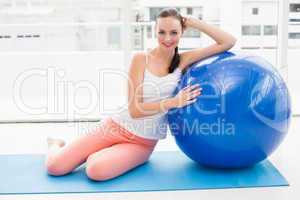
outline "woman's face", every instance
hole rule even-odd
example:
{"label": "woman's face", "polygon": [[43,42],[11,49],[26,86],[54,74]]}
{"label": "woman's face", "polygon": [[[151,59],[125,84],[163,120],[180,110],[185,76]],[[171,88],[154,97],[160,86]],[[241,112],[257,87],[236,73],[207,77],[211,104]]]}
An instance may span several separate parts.
{"label": "woman's face", "polygon": [[182,28],[181,24],[179,20],[173,17],[167,17],[163,18],[159,18],[157,19],[156,28],[156,34],[158,41],[160,47],[167,50],[172,50],[176,48],[176,46],[178,46],[179,41],[182,34]]}

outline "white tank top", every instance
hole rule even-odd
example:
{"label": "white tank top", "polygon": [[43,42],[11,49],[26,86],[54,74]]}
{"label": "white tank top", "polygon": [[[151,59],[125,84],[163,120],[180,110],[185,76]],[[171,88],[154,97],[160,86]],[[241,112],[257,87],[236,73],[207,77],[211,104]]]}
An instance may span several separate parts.
{"label": "white tank top", "polygon": [[[112,119],[128,130],[134,134],[144,138],[151,139],[162,139],[166,138],[168,125],[167,123],[166,112],[162,112],[157,114],[141,118],[132,118],[129,113],[128,106],[125,110],[120,113],[113,115]],[[156,102],[171,97],[180,79],[181,74],[181,70],[177,67],[174,72],[162,77],[152,74],[145,66],[143,85],[143,102]],[[146,67],[148,64],[148,55],[146,52]]]}

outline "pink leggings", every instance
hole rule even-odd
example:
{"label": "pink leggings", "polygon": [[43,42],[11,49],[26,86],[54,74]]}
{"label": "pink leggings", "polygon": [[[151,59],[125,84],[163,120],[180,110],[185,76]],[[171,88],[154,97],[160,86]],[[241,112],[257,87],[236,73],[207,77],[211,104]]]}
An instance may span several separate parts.
{"label": "pink leggings", "polygon": [[120,175],[146,162],[149,158],[155,147],[157,140],[146,139],[133,134],[108,117],[96,129],[85,135],[77,138],[69,144],[62,147],[57,147],[56,151],[50,148],[45,162],[48,174],[56,176],[64,175],[71,172],[80,165],[86,161],[86,174],[90,179],[99,181],[111,179]]}

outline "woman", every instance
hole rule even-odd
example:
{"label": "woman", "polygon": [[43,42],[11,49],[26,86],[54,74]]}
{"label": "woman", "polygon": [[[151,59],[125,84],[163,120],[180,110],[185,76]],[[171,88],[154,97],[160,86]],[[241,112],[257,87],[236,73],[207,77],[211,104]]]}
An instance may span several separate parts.
{"label": "woman", "polygon": [[[176,96],[171,96],[174,90],[183,70],[193,62],[230,49],[235,43],[236,39],[231,35],[214,26],[209,25],[202,21],[191,17],[182,17],[176,9],[168,8],[161,11],[157,18],[155,28],[158,41],[158,46],[149,51],[137,53],[133,56],[131,63],[129,72],[128,103],[128,108],[119,115],[115,115],[106,119],[101,123],[100,127],[86,135],[78,138],[67,145],[61,139],[48,139],[48,152],[46,162],[46,167],[49,174],[57,176],[66,174],[71,172],[82,163],[86,162],[86,172],[88,177],[93,180],[100,181],[111,179],[120,175],[146,162],[149,158],[158,140],[166,137],[167,125],[165,114],[169,109],[173,108],[186,106],[195,102],[197,96],[201,94],[201,89],[199,85],[191,85],[181,90]],[[178,43],[184,31],[189,28],[195,28],[211,37],[216,43],[208,47],[195,49],[181,53],[178,52]]]}

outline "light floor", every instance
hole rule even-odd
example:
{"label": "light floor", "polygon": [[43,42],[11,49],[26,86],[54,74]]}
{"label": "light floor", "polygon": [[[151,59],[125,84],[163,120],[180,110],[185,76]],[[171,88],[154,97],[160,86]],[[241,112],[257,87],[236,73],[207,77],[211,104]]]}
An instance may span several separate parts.
{"label": "light floor", "polygon": [[[119,193],[89,193],[81,194],[33,195],[10,195],[0,196],[0,199],[10,200],[43,199],[43,200],[58,199],[86,200],[93,199],[147,199],[151,200],[156,199],[190,199],[188,200],[197,199],[237,200],[244,199],[242,200],[264,199],[281,200],[286,199],[290,200],[299,198],[300,194],[300,158],[299,154],[300,140],[300,136],[297,130],[300,130],[300,118],[293,118],[289,133],[282,145],[278,149],[270,158],[273,163],[287,179],[291,183],[289,187],[252,188],[240,189],[197,190],[183,191],[149,192]],[[59,137],[69,141],[92,128],[98,123],[85,122],[83,123],[30,123],[8,124],[0,124],[0,154],[40,153],[44,153],[46,149],[46,145],[45,141],[47,136]],[[157,147],[155,151],[178,150],[171,136],[168,136],[168,139],[162,140]]]}

